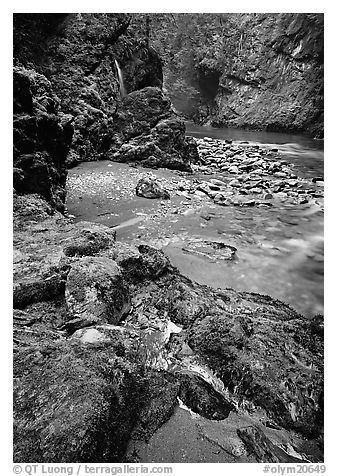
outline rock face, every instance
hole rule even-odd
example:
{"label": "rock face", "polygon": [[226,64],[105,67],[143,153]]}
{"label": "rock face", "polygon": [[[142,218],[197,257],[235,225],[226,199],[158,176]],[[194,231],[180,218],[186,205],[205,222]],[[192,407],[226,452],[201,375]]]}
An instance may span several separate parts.
{"label": "rock face", "polygon": [[31,70],[15,67],[14,72],[14,188],[18,194],[35,193],[43,197],[55,208],[62,211],[64,207],[65,194],[66,170],[65,162],[71,143],[73,131],[72,123],[72,117],[59,112],[59,100],[54,94],[50,83],[46,77]]}
{"label": "rock face", "polygon": [[148,87],[132,93],[123,101],[121,112],[116,115],[116,127],[119,132],[115,135],[114,144],[123,144],[114,154],[115,145],[111,150],[111,160],[126,162],[136,161],[147,167],[166,167],[172,169],[191,171],[190,164],[198,155],[194,141],[185,141],[185,125],[180,119],[173,117],[169,101],[159,88]]}
{"label": "rock face", "polygon": [[300,132],[318,137],[323,137],[323,14],[292,13],[264,14],[245,13],[241,14],[202,14],[162,15],[158,19],[153,15],[153,21],[159,28],[154,29],[155,45],[166,62],[164,73],[166,87],[175,107],[180,111],[198,121],[216,126],[230,126],[272,131]]}
{"label": "rock face", "polygon": [[[234,65],[223,69],[219,82],[219,89],[215,98],[216,111],[211,120],[216,124],[225,124],[274,131],[305,132],[317,137],[323,137],[323,15],[284,14],[259,16],[255,19],[250,16],[243,19],[243,28],[249,24],[252,29],[252,37],[243,41],[243,51],[234,61]],[[249,97],[249,106],[245,105]]]}
{"label": "rock face", "polygon": [[[64,113],[72,116],[74,131],[71,151],[67,160],[68,168],[82,161],[95,160],[111,158],[115,160],[142,160],[149,159],[148,166],[167,166],[185,170],[189,168],[191,147],[184,140],[184,124],[175,117],[170,109],[170,102],[163,94],[160,89],[162,85],[162,64],[157,54],[144,40],[143,26],[136,16],[125,14],[70,14],[66,15],[32,14],[17,14],[14,19],[14,56],[20,63],[33,65],[35,70],[47,77],[51,86],[60,99],[60,108]],[[128,95],[122,101],[115,62],[117,60],[123,74]],[[141,137],[133,146],[134,154],[125,154],[125,150],[114,156],[124,142]],[[16,93],[22,105],[29,107],[29,99],[22,98],[25,86],[21,85]],[[38,174],[43,175],[43,166],[39,164],[43,160],[40,156],[38,166]],[[164,118],[171,121],[152,130]],[[19,169],[16,173],[16,182],[22,183]]]}

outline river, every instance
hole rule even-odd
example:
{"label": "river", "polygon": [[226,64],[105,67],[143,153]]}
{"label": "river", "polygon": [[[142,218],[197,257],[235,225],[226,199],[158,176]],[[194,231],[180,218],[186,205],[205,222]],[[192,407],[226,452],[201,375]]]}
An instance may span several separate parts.
{"label": "river", "polygon": [[[143,242],[149,243],[162,248],[181,272],[199,283],[222,288],[231,287],[238,290],[252,291],[281,299],[305,315],[323,314],[323,198],[318,198],[307,204],[297,205],[281,204],[277,207],[261,208],[222,207],[210,201],[188,202],[185,197],[171,192],[171,201],[151,200],[135,196],[135,187],[140,177],[151,172],[167,184],[177,184],[181,180],[194,180],[195,176],[165,169],[150,171],[141,167],[135,168],[125,164],[103,161],[84,163],[69,171],[67,207],[69,215],[76,221],[81,220],[95,221],[116,228],[117,239],[137,244]],[[187,135],[232,140],[239,143],[243,141],[278,149],[284,159],[292,165],[297,175],[309,178],[323,175],[323,142],[296,135],[203,127],[187,123]],[[225,261],[191,253],[189,249],[191,243],[202,239],[214,241],[221,240],[238,249],[235,260]],[[215,178],[222,178],[220,173]]]}

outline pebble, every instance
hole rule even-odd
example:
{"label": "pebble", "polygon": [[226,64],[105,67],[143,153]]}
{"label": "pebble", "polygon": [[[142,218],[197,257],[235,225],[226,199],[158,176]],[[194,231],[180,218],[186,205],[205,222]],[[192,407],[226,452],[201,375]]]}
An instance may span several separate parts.
{"label": "pebble", "polygon": [[287,177],[287,174],[284,172],[275,172],[274,174],[276,177],[285,178]]}
{"label": "pebble", "polygon": [[235,179],[234,179],[230,181],[229,184],[232,187],[241,187],[241,184],[239,180]]}
{"label": "pebble", "polygon": [[215,185],[217,185],[221,187],[222,186],[226,186],[226,183],[220,180],[216,179],[210,179],[210,182]]}
{"label": "pebble", "polygon": [[239,168],[236,166],[232,166],[229,168],[229,172],[235,174],[239,173]]}

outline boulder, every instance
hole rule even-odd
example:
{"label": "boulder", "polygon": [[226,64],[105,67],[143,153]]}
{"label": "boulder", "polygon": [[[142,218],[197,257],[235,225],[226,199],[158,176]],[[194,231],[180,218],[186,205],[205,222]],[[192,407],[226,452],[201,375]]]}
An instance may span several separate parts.
{"label": "boulder", "polygon": [[249,400],[254,404],[264,408],[274,421],[284,427],[293,429],[308,437],[314,437],[319,434],[322,423],[322,411],[319,407],[322,396],[322,379],[321,370],[322,364],[316,355],[318,349],[314,350],[317,341],[316,330],[289,309],[283,308],[284,317],[279,313],[282,307],[280,302],[277,318],[273,308],[275,304],[271,300],[270,305],[261,306],[256,310],[241,315],[240,308],[229,312],[216,313],[199,320],[191,329],[188,343],[193,350],[203,356],[216,374],[220,377],[226,387],[240,397]]}
{"label": "boulder", "polygon": [[119,148],[114,146],[110,150],[110,159],[115,161],[128,162],[136,161],[147,167],[164,167],[191,172],[190,162],[198,162],[198,153],[196,143],[193,138],[185,139],[185,125],[183,121],[172,115],[169,102],[160,89],[153,87],[148,87],[138,91],[134,91],[123,100],[123,111],[118,114],[115,123],[116,132],[114,136],[114,144],[119,144]]}
{"label": "boulder", "polygon": [[107,258],[91,257],[85,257],[80,260],[72,264],[66,281],[65,294],[66,301],[69,312],[68,320],[77,320],[77,328],[96,323],[106,323],[117,324],[131,309],[129,290],[127,284],[124,282],[120,268],[114,261]]}
{"label": "boulder", "polygon": [[63,250],[66,256],[92,256],[98,253],[99,251],[107,249],[115,244],[116,232],[107,227],[98,224],[87,222],[81,222],[76,225],[71,237],[67,238],[63,246]]}
{"label": "boulder", "polygon": [[152,198],[150,199],[157,198],[170,199],[170,195],[167,190],[164,189],[154,178],[150,177],[142,177],[139,181],[136,187],[136,195],[146,198]]}
{"label": "boulder", "polygon": [[146,279],[155,279],[164,273],[170,265],[169,260],[162,251],[143,244],[138,246],[138,248],[129,245],[117,244],[115,262],[121,267],[124,276],[127,281],[136,282]]}
{"label": "boulder", "polygon": [[14,364],[14,441],[13,458],[15,462],[29,461],[33,463],[71,463],[75,461],[96,462],[119,462],[124,454],[130,435],[138,416],[142,391],[144,386],[136,366],[117,356],[112,347],[101,343],[91,346],[74,339],[68,340],[58,340],[53,343],[49,343],[42,339],[34,345],[24,348],[15,353]]}

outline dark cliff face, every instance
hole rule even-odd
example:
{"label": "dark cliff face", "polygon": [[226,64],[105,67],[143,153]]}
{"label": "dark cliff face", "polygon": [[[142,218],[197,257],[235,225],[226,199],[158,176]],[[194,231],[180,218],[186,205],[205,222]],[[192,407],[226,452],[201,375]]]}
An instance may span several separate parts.
{"label": "dark cliff face", "polygon": [[[117,160],[145,160],[151,158],[153,164],[189,170],[190,148],[184,141],[185,128],[182,122],[174,118],[169,136],[175,137],[179,131],[178,140],[170,140],[170,147],[165,149],[153,143],[153,133],[157,144],[158,130],[151,131],[162,119],[172,118],[171,104],[161,90],[163,77],[161,60],[155,50],[148,45],[147,15],[111,14],[14,14],[14,60],[16,67],[14,78],[14,128],[15,166],[14,186],[17,193],[39,193],[53,206],[62,211],[65,196],[66,168],[75,165],[80,162],[111,158]],[[133,156],[115,155],[123,144],[145,132],[150,145],[144,148],[142,143]],[[66,148],[60,130],[67,121],[73,130],[72,140],[68,132]],[[123,73],[127,97],[122,97],[117,66]],[[23,154],[31,154],[39,152],[39,156],[21,158]]]}
{"label": "dark cliff face", "polygon": [[156,18],[157,23],[165,23],[174,35],[166,36],[159,32],[153,34],[153,41],[165,58],[165,85],[175,106],[184,113],[202,123],[275,131],[299,132],[319,137],[323,137],[323,14],[181,14],[179,15]]}
{"label": "dark cliff face", "polygon": [[113,118],[119,106],[120,100],[119,83],[115,63],[116,59],[126,73],[125,80],[128,92],[147,86],[161,86],[162,80],[161,62],[155,52],[146,48],[140,31],[138,35],[127,33],[133,17],[126,14],[19,14],[14,16],[14,54],[17,61],[24,65],[29,65],[49,79],[56,95],[60,98],[62,112],[73,114],[75,131],[72,147],[72,153],[70,158],[73,162],[85,160],[96,160],[106,153],[110,145],[109,137],[112,133]]}
{"label": "dark cliff face", "polygon": [[64,208],[66,175],[66,158],[70,148],[73,133],[72,116],[61,113],[59,109],[59,99],[53,92],[50,82],[44,76],[24,68],[14,67],[14,120],[13,124],[14,140],[14,172],[13,183],[15,191],[20,194],[33,193],[39,194],[55,208],[61,212]]}

